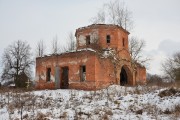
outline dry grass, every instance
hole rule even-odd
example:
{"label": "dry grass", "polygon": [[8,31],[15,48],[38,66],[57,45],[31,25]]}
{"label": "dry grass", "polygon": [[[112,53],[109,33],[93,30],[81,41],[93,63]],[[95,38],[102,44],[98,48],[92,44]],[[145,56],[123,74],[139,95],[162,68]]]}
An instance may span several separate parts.
{"label": "dry grass", "polygon": [[173,96],[177,94],[178,93],[180,93],[180,91],[172,87],[173,88],[170,88],[166,90],[162,91],[158,94],[161,98],[164,97],[169,96]]}
{"label": "dry grass", "polygon": [[179,118],[178,117],[180,118],[180,104],[178,105],[176,105],[174,111],[175,117]]}
{"label": "dry grass", "polygon": [[44,114],[40,112],[38,112],[36,118],[36,120],[50,120],[45,117],[48,117]]}
{"label": "dry grass", "polygon": [[[124,110],[122,107],[122,103],[123,97],[127,94],[135,94],[134,100],[133,98],[126,102],[133,103],[133,105],[126,109],[127,113],[129,111],[140,116],[145,112],[151,115],[155,117],[153,118],[159,118],[156,116],[165,114],[166,115],[173,115],[178,118],[180,115],[180,105],[176,105],[173,110],[166,109],[165,111],[161,111],[157,106],[151,104],[147,104],[143,105],[140,107],[138,107],[141,102],[138,102],[138,98],[135,98],[138,96],[142,94],[152,92],[158,89],[162,88],[163,87],[155,86],[135,86],[132,91],[127,88],[129,87],[125,87],[124,90],[120,91],[114,90],[103,90],[95,92],[90,92],[90,94],[86,94],[82,97],[83,101],[79,101],[76,97],[75,93],[71,93],[71,96],[68,102],[64,102],[62,105],[63,100],[60,97],[58,100],[54,100],[52,97],[36,96],[31,92],[24,92],[23,89],[0,89],[0,98],[2,94],[10,99],[9,104],[8,104],[7,100],[5,101],[0,101],[0,107],[2,107],[6,105],[8,105],[8,111],[10,115],[11,115],[15,114],[13,112],[18,110],[20,112],[22,107],[24,112],[23,117],[23,119],[31,119],[29,118],[40,120],[48,120],[48,116],[53,118],[53,112],[52,110],[50,114],[44,114],[40,112],[37,111],[37,109],[44,109],[48,108],[50,110],[54,108],[58,108],[62,112],[58,117],[61,119],[67,119],[68,117],[68,112],[61,110],[64,109],[72,108],[75,112],[74,118],[75,118],[79,119],[84,117],[87,118],[94,118],[91,116],[98,116],[98,118],[102,119],[107,120],[112,117],[113,114],[117,114],[112,110],[122,111]],[[106,103],[112,103],[115,105],[115,109],[111,108],[111,104],[102,106],[98,106],[91,111],[89,112],[75,110],[77,107],[83,104],[83,102],[88,103],[92,103],[90,102],[95,101],[98,100],[105,100],[110,101]],[[165,99],[166,96],[175,96],[180,95],[180,90],[174,87],[169,86],[169,88],[160,92],[158,95],[162,98]],[[32,114],[28,114],[24,111],[27,111],[33,113],[33,117]],[[61,106],[65,106],[62,109]],[[120,97],[116,98],[118,97],[116,96],[122,96]],[[58,105],[59,103],[59,107],[57,107]]]}
{"label": "dry grass", "polygon": [[143,110],[141,109],[139,110],[138,111],[137,109],[136,114],[141,114],[142,116]]}

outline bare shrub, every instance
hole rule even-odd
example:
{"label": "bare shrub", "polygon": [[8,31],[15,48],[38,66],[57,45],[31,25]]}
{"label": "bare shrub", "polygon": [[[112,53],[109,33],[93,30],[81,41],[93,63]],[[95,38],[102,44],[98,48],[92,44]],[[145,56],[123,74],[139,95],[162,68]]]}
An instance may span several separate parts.
{"label": "bare shrub", "polygon": [[79,116],[86,115],[88,118],[92,115],[90,113],[86,113],[81,111],[79,112],[78,113]]}
{"label": "bare shrub", "polygon": [[49,120],[45,117],[48,117],[46,115],[40,112],[38,112],[36,118],[36,120]]}
{"label": "bare shrub", "polygon": [[9,114],[13,114],[14,112],[15,107],[13,106],[15,105],[11,104],[8,106],[8,110]]}
{"label": "bare shrub", "polygon": [[180,51],[176,53],[172,56],[167,59],[166,60],[163,64],[162,62],[162,71],[163,69],[165,76],[169,79],[167,80],[175,81],[179,82],[180,80]]}
{"label": "bare shrub", "polygon": [[108,115],[113,115],[112,110],[107,110],[104,112]]}
{"label": "bare shrub", "polygon": [[134,94],[140,94],[141,92],[141,91],[138,87],[138,85],[135,89]]}
{"label": "bare shrub", "polygon": [[174,111],[175,116],[173,117],[178,118],[180,117],[180,104],[178,105],[176,105]]}
{"label": "bare shrub", "polygon": [[107,114],[104,114],[101,119],[104,120],[109,120],[109,118]]}
{"label": "bare shrub", "polygon": [[165,114],[169,114],[167,115],[174,114],[174,118],[172,119],[175,119],[179,117],[180,115],[180,105],[176,105],[174,109],[173,110],[169,110],[168,108],[164,111],[162,112]]}
{"label": "bare shrub", "polygon": [[173,114],[171,113],[173,112],[168,109],[167,109],[162,113],[167,114]]}
{"label": "bare shrub", "polygon": [[159,96],[162,98],[163,97],[175,95],[176,93],[180,93],[180,91],[179,91],[174,88],[171,88],[160,92],[158,95]]}
{"label": "bare shrub", "polygon": [[28,114],[25,114],[23,117],[23,119],[28,119]]}
{"label": "bare shrub", "polygon": [[180,114],[180,104],[178,105],[176,105],[175,108],[174,112],[179,112]]}
{"label": "bare shrub", "polygon": [[63,112],[62,116],[61,114],[59,118],[61,119],[65,118],[64,119],[68,117],[67,112]]}
{"label": "bare shrub", "polygon": [[137,109],[136,114],[141,114],[142,116],[143,110],[141,109],[139,110],[138,111]]}
{"label": "bare shrub", "polygon": [[120,106],[120,102],[121,101],[117,100],[113,102],[115,103],[113,104],[117,104],[118,109]]}

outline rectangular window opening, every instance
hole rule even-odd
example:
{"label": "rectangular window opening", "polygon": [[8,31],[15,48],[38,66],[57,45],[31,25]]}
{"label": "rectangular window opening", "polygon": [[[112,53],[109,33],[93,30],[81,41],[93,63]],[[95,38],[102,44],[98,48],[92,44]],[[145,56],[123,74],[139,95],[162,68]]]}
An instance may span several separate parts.
{"label": "rectangular window opening", "polygon": [[90,35],[87,35],[86,38],[86,45],[90,45]]}
{"label": "rectangular window opening", "polygon": [[80,81],[82,82],[86,80],[86,65],[85,67],[84,65],[80,67]]}
{"label": "rectangular window opening", "polygon": [[47,81],[50,81],[51,79],[51,68],[47,68]]}
{"label": "rectangular window opening", "polygon": [[123,48],[125,45],[125,40],[124,37],[122,43],[123,41]]}
{"label": "rectangular window opening", "polygon": [[110,43],[110,35],[107,35],[106,38],[107,43]]}
{"label": "rectangular window opening", "polygon": [[86,66],[82,66],[82,70],[84,74],[86,71]]}

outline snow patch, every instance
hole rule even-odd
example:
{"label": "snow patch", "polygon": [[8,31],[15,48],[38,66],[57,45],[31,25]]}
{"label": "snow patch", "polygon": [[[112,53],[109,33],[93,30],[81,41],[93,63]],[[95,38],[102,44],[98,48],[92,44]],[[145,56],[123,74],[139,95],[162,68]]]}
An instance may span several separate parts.
{"label": "snow patch", "polygon": [[[23,108],[23,116],[28,115],[28,119],[36,119],[37,113],[43,113],[47,118],[51,120],[58,119],[71,119],[69,120],[78,119],[97,119],[95,120],[107,118],[111,120],[117,120],[121,119],[126,120],[132,119],[133,120],[145,119],[148,120],[155,119],[159,119],[168,120],[173,118],[173,114],[164,114],[163,112],[168,109],[172,112],[176,105],[180,105],[180,98],[179,93],[173,96],[168,96],[161,98],[158,94],[167,88],[160,89],[154,90],[149,91],[149,88],[145,86],[141,87],[142,86],[134,87],[125,87],[117,85],[113,85],[108,88],[96,91],[92,91],[74,90],[71,89],[67,90],[63,89],[53,90],[46,90],[34,91],[26,93],[21,93],[7,92],[9,93],[4,92],[0,92],[0,120],[8,120],[10,116],[13,119],[17,118],[20,119],[19,108],[15,108],[19,103],[15,100],[19,100],[19,97],[16,95],[21,95],[21,100],[24,100],[23,95],[27,96],[32,94],[31,99],[25,99],[25,105]],[[35,108],[33,113],[32,107],[32,102],[35,98]],[[9,99],[9,105],[13,111],[11,113],[9,108],[8,110],[8,101]],[[176,118],[179,119],[180,115]],[[10,95],[10,97],[7,96]]]}

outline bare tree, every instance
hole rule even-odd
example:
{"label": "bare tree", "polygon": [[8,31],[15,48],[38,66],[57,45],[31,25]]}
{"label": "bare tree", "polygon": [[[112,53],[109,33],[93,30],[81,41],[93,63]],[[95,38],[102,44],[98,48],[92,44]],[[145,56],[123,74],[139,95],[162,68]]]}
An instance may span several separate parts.
{"label": "bare tree", "polygon": [[127,6],[124,11],[124,17],[123,22],[124,20],[122,27],[124,27],[126,30],[131,31],[133,28],[134,27],[132,17],[132,12],[127,9]]}
{"label": "bare tree", "polygon": [[148,85],[158,85],[158,86],[162,84],[163,82],[163,78],[160,76],[156,74],[152,75],[148,73],[147,82]]}
{"label": "bare tree", "polygon": [[28,45],[27,42],[19,40],[17,41],[16,41],[12,44],[7,47],[4,52],[2,59],[3,68],[3,72],[1,76],[2,80],[7,80],[11,79],[12,81],[13,77],[16,85],[16,81],[20,80],[19,78],[22,73],[25,73],[29,78],[31,74],[31,65],[34,63],[32,59],[31,58],[31,54],[30,50],[31,50],[29,43]]}
{"label": "bare tree", "polygon": [[109,17],[111,23],[118,25],[129,31],[133,28],[132,14],[133,13],[126,8],[128,7],[126,7],[124,2],[119,2],[119,0],[114,1],[112,3],[112,1],[107,4],[106,4],[108,8],[108,13],[110,17],[110,19]]}
{"label": "bare tree", "polygon": [[[110,23],[115,24],[116,24],[116,11],[114,7],[116,5],[115,2],[110,1],[110,2],[104,5],[108,7],[108,13],[110,18],[108,19],[110,19]],[[118,2],[118,4],[119,4],[119,3]]]}
{"label": "bare tree", "polygon": [[167,76],[170,80],[175,81],[180,81],[180,52],[176,53],[172,56],[174,57],[169,58],[168,57],[164,63],[162,63],[162,70],[164,71],[166,78]]}
{"label": "bare tree", "polygon": [[71,31],[68,35],[67,42],[67,50],[65,51],[71,51],[76,49],[76,46],[75,37]]}
{"label": "bare tree", "polygon": [[41,40],[39,41],[38,42],[36,48],[36,57],[43,57],[45,54],[46,47],[44,42],[45,41]]}
{"label": "bare tree", "polygon": [[60,51],[60,47],[58,45],[58,40],[57,35],[54,39],[53,37],[52,43],[51,54],[58,54]]}
{"label": "bare tree", "polygon": [[105,16],[105,12],[104,8],[102,9],[100,9],[95,17],[91,18],[91,20],[90,21],[94,24],[104,24],[105,22],[105,18],[106,20]]}
{"label": "bare tree", "polygon": [[132,61],[131,60],[132,65],[139,63],[139,64],[144,65],[151,59],[148,58],[144,58],[142,55],[143,50],[145,46],[145,41],[144,40],[140,40],[136,37],[131,37],[129,40],[129,50]]}
{"label": "bare tree", "polygon": [[161,67],[162,65],[162,70],[164,71],[165,75],[166,77],[167,75],[168,79],[173,80],[175,80],[175,76],[173,72],[174,70],[173,63],[172,59],[168,58],[169,59],[165,59],[167,60],[163,63],[162,63]]}
{"label": "bare tree", "polygon": [[103,6],[103,8],[99,10],[96,16],[91,19],[91,23],[92,22],[95,24],[102,24],[106,23],[106,20],[108,20],[107,22],[111,24],[113,24],[118,25],[122,27],[128,31],[130,31],[134,28],[133,27],[132,12],[128,10],[128,8],[126,7],[124,2],[119,2],[119,0],[114,0],[116,1],[110,1],[109,3],[105,3]]}

